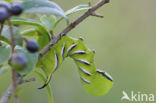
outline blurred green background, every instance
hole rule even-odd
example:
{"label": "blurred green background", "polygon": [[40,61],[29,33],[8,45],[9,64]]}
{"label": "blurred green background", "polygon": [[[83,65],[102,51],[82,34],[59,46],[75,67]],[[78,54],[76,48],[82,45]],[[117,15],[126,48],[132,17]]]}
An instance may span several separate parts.
{"label": "blurred green background", "polygon": [[[75,37],[83,37],[87,46],[96,50],[95,58],[96,66],[101,69],[111,74],[114,79],[115,85],[107,95],[98,97],[88,95],[83,89],[81,85],[77,71],[77,67],[71,59],[66,59],[62,66],[58,70],[54,75],[51,84],[53,91],[54,99],[55,103],[121,103],[122,92],[124,89],[129,95],[130,91],[145,93],[152,93],[156,95],[156,46],[156,0],[111,0],[109,4],[107,4],[98,10],[97,12],[104,15],[104,19],[94,17],[90,17],[82,23],[75,29],[70,32],[69,35]],[[41,90],[36,89],[42,85],[42,83],[38,77],[37,81],[33,83],[28,83],[20,86],[22,90],[20,94],[20,99],[21,103],[48,103],[46,94],[45,89]],[[89,0],[53,0],[58,4],[65,10],[67,10],[77,5],[82,4],[88,4]],[[10,71],[5,74],[0,75],[0,97],[11,82],[11,73]],[[56,32],[58,33],[66,26],[65,22],[61,22],[57,28]],[[84,12],[81,12],[70,16],[70,21],[74,20]],[[26,78],[35,77],[37,76],[32,73]],[[90,0],[91,2],[93,4],[99,0]],[[8,102],[13,103],[13,98]],[[127,103],[124,100],[123,103]]]}

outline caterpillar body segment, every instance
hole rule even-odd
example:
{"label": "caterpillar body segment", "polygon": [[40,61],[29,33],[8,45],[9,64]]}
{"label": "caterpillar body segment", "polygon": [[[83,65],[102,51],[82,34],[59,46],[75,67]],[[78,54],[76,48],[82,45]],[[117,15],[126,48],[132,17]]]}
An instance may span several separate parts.
{"label": "caterpillar body segment", "polygon": [[[43,69],[43,70],[48,76],[48,78],[45,84],[40,88],[44,88],[49,83],[51,76],[59,67],[62,63],[65,58],[67,57],[71,57],[77,65],[80,76],[80,79],[82,83],[84,88],[89,94],[93,95],[97,95],[97,96],[106,94],[112,87],[113,85],[113,81],[110,76],[106,74],[106,73],[96,69],[94,62],[94,52],[86,47],[81,39],[74,39],[70,37],[64,36],[63,36],[59,42],[54,45],[54,46],[50,48],[49,52],[42,57],[39,61],[39,67]],[[46,58],[51,58],[47,60]]]}
{"label": "caterpillar body segment", "polygon": [[103,74],[96,72],[96,73],[92,75],[92,79],[90,84],[88,84],[84,82],[82,82],[83,86],[87,93],[95,96],[101,96],[105,94],[112,88],[113,84],[112,80],[107,79],[104,75],[103,77]]}

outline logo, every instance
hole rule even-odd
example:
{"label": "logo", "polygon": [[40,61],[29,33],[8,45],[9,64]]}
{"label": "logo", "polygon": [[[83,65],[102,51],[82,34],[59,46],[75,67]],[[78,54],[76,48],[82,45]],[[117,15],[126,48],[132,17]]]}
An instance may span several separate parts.
{"label": "logo", "polygon": [[134,101],[138,102],[136,101],[141,102],[151,102],[155,101],[154,98],[155,100],[155,95],[151,93],[151,94],[142,93],[140,92],[136,92],[132,91],[128,94],[124,91],[122,91],[123,97],[122,95],[121,101],[125,100],[130,101]]}

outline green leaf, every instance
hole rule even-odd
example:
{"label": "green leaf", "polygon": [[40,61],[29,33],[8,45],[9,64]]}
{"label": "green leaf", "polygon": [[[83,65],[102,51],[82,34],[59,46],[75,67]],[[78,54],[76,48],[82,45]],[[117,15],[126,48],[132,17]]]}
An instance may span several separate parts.
{"label": "green leaf", "polygon": [[22,4],[25,10],[26,9],[27,9],[39,7],[45,7],[54,8],[59,10],[63,12],[64,12],[61,7],[60,7],[55,3],[51,1],[47,0],[28,0],[24,2],[22,3],[24,4]]}
{"label": "green leaf", "polygon": [[[53,99],[51,89],[51,87],[49,83],[46,87],[47,95],[48,95],[48,99],[49,103],[53,103]],[[35,72],[34,70],[35,74],[39,76],[41,80],[45,83],[46,82],[46,78],[39,72],[35,70]]]}
{"label": "green leaf", "polygon": [[11,56],[11,49],[9,45],[3,43],[1,47],[0,45],[0,65],[3,64],[9,60]]}
{"label": "green leaf", "polygon": [[[85,10],[90,8],[90,6],[88,5],[79,5],[65,12],[66,17],[67,16],[80,11]],[[60,21],[64,19],[61,17],[60,17],[55,24],[54,27],[55,28]]]}
{"label": "green leaf", "polygon": [[30,19],[18,18],[12,18],[11,21],[13,24],[17,24],[26,25],[36,26],[37,27],[43,31],[48,32],[44,26],[38,22]]}
{"label": "green leaf", "polygon": [[[8,2],[12,2],[12,0],[5,0],[6,1]],[[0,1],[4,1],[4,0],[0,0]]]}
{"label": "green leaf", "polygon": [[92,8],[88,5],[79,5],[65,12],[65,15],[69,15],[76,12],[88,9]]}
{"label": "green leaf", "polygon": [[40,18],[41,23],[49,30],[53,30],[54,25],[56,22],[56,17],[51,15],[52,16],[48,16],[44,15]]}
{"label": "green leaf", "polygon": [[50,41],[49,34],[46,33],[48,32],[45,32],[39,29],[29,29],[24,31],[23,30],[22,35],[29,37],[33,37],[31,36],[37,37],[37,42],[39,45],[39,51],[43,49]]}
{"label": "green leaf", "polygon": [[45,34],[45,32],[38,29],[37,28],[38,33],[38,37],[37,41],[40,47],[39,51],[43,49],[50,41],[50,38],[48,34],[47,35],[47,31]]}
{"label": "green leaf", "polygon": [[0,40],[6,43],[11,44],[10,40],[9,40],[3,36],[0,36]]}
{"label": "green leaf", "polygon": [[37,32],[36,28],[31,28],[33,29],[28,29],[21,32],[21,35],[29,37],[36,36],[38,35]]}
{"label": "green leaf", "polygon": [[55,3],[51,1],[39,0],[29,0],[31,1],[26,1],[22,3],[22,4],[24,8],[24,13],[41,13],[48,14],[52,14],[63,17],[63,18],[67,18],[65,15],[63,10]]}
{"label": "green leaf", "polygon": [[32,71],[34,69],[38,59],[38,54],[37,53],[33,53],[33,54],[28,52],[26,49],[18,46],[16,46],[15,49],[15,53],[23,53],[26,57],[28,61],[28,65],[27,66],[24,70],[18,71],[16,71],[22,75],[25,75]]}
{"label": "green leaf", "polygon": [[37,27],[36,29],[32,29],[26,30],[25,34],[23,35],[28,35],[32,34],[32,36],[35,36],[31,33],[35,33],[36,34],[37,32],[38,39],[37,40],[39,44],[40,48],[40,50],[44,48],[44,46],[48,44],[50,40],[50,36],[48,30],[44,27],[45,26],[37,22],[30,19],[26,19],[20,18],[21,19],[17,18],[15,18],[11,19],[11,20],[13,24],[18,24],[29,25]]}
{"label": "green leaf", "polygon": [[3,66],[3,64],[1,68],[0,66],[0,75],[5,73],[7,70],[11,69],[10,66],[6,65],[8,66]]}
{"label": "green leaf", "polygon": [[[8,26],[4,26],[3,31],[2,29],[2,33],[0,39],[1,40],[8,43],[9,45],[11,41],[10,31],[10,27]],[[15,37],[20,37],[20,35],[19,31],[17,27],[13,26],[13,33]],[[23,43],[23,41],[21,40],[16,40],[15,43],[15,45],[22,45]]]}

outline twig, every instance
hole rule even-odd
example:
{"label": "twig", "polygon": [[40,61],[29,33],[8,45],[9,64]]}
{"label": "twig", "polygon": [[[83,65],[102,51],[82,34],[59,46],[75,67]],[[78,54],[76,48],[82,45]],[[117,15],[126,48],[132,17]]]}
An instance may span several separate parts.
{"label": "twig", "polygon": [[14,37],[14,40],[25,40],[23,41],[28,42],[27,38],[20,36],[22,37]]}
{"label": "twig", "polygon": [[52,30],[50,30],[51,38],[52,39],[56,38],[55,37],[55,36]]}
{"label": "twig", "polygon": [[[4,23],[1,23],[0,32],[0,37],[3,29]],[[2,43],[0,40],[0,45],[1,47]]]}
{"label": "twig", "polygon": [[31,82],[37,80],[34,78],[30,78],[32,79],[24,80],[22,80],[18,83],[21,84]]}
{"label": "twig", "polygon": [[94,12],[90,15],[95,16],[101,18],[105,17],[101,15]]}
{"label": "twig", "polygon": [[12,54],[14,53],[14,37],[12,24],[9,19],[8,22],[8,23],[10,30],[11,42]]}
{"label": "twig", "polygon": [[[7,103],[7,102],[10,98],[12,94],[13,90],[13,84],[10,84],[9,88],[8,88],[1,98],[0,101],[0,103]],[[22,79],[21,77],[19,81],[18,79],[17,85],[18,85],[29,82],[35,81],[35,78],[33,78],[26,80],[22,80]]]}
{"label": "twig", "polygon": [[[16,70],[15,72],[12,68],[12,77],[13,85],[14,97],[15,103],[19,103],[19,101],[18,97],[16,93],[16,90],[18,86],[16,81],[17,79],[17,75]],[[8,23],[10,30],[11,44],[11,52],[12,50],[11,54],[13,55],[14,53],[14,47],[15,47],[14,43],[15,39],[14,41],[14,36],[12,24],[9,19],[8,22]]]}
{"label": "twig", "polygon": [[44,49],[40,52],[39,57],[41,57],[49,51],[50,47],[57,43],[61,38],[61,37],[65,35],[79,24],[88,17],[92,15],[93,15],[93,12],[95,15],[95,11],[99,8],[105,4],[109,2],[109,0],[102,0],[100,1],[96,4],[90,8],[90,9],[77,19],[68,26],[57,36],[52,40],[50,42]]}
{"label": "twig", "polygon": [[17,95],[16,92],[18,86],[16,82],[17,78],[17,74],[16,71],[12,70],[12,77],[13,85],[14,97],[15,103],[19,103],[19,100]]}
{"label": "twig", "polygon": [[2,31],[2,30],[4,26],[4,23],[1,23],[0,32],[0,36]]}
{"label": "twig", "polygon": [[10,98],[12,94],[13,88],[13,86],[12,83],[3,95],[0,100],[0,103],[7,103],[7,102]]}

